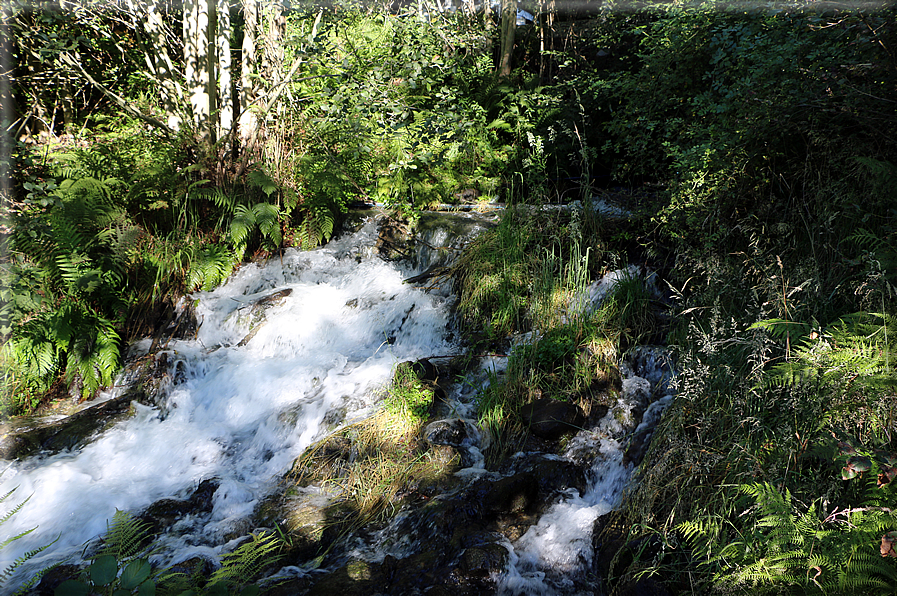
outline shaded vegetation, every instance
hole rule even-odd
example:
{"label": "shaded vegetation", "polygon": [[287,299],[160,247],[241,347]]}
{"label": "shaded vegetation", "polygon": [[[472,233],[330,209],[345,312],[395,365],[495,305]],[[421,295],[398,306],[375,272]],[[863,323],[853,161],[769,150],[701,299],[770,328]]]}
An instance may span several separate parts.
{"label": "shaded vegetation", "polygon": [[[640,342],[656,341],[665,324],[659,299],[636,277],[623,278],[609,298],[591,311],[579,307],[587,284],[632,262],[663,272],[677,307],[665,341],[677,355],[676,395],[613,525],[631,542],[649,538],[662,547],[615,559],[608,580],[611,588],[652,576],[675,592],[863,593],[894,584],[894,373],[897,164],[897,15],[894,8],[841,10],[809,4],[724,10],[705,2],[621,7],[610,3],[586,17],[558,24],[548,35],[572,40],[564,51],[541,52],[537,35],[521,34],[512,77],[496,78],[482,24],[459,13],[425,21],[351,7],[325,15],[303,50],[303,72],[286,90],[291,101],[266,123],[266,135],[247,163],[222,171],[187,138],[165,139],[145,133],[140,122],[111,117],[85,96],[69,125],[49,122],[50,135],[71,133],[66,143],[16,148],[15,194],[7,200],[0,315],[3,405],[13,414],[34,410],[51,390],[88,396],[113,380],[128,338],[151,331],[158,301],[221,283],[244,258],[275,254],[287,246],[310,248],[330,239],[350,204],[379,202],[407,218],[436,204],[501,200],[510,206],[499,225],[470,246],[455,269],[465,332],[476,350],[504,352],[514,334],[534,332],[535,341],[511,351],[508,373],[479,396],[479,424],[493,435],[492,459],[499,460],[525,440],[520,408],[546,394],[588,410],[615,390],[619,355]],[[402,489],[429,464],[418,441],[432,389],[399,372],[380,415],[340,432],[366,446],[364,468],[344,468],[329,478],[347,496],[354,521],[382,518]],[[118,81],[122,92],[138,96],[137,73],[109,71],[111,49],[102,41],[84,49],[89,67]],[[17,39],[16,58],[23,65],[59,54],[58,37],[30,35]],[[60,32],[75,17],[25,10],[14,15],[19,29]],[[615,199],[634,213],[626,222],[601,218],[589,206],[598,197]],[[288,18],[290,35],[307,39],[318,13],[297,11]],[[22,92],[20,111],[37,114],[47,100]],[[74,76],[52,61],[28,76]],[[561,213],[539,208],[575,199],[586,207]],[[152,110],[154,98],[136,97]]]}

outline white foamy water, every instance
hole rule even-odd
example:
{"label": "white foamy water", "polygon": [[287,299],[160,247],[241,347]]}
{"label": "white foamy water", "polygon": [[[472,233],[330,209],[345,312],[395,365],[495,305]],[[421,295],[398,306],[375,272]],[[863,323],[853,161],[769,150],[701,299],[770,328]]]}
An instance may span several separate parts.
{"label": "white foamy water", "polygon": [[[292,252],[265,265],[245,265],[228,283],[212,292],[195,294],[201,326],[195,339],[170,343],[171,361],[182,364],[184,381],[173,386],[160,409],[136,404],[136,414],[106,431],[81,450],[13,462],[0,479],[0,495],[16,487],[15,503],[32,494],[27,504],[0,528],[0,541],[35,526],[38,530],[0,551],[0,569],[36,546],[59,540],[29,564],[25,574],[65,559],[78,562],[84,543],[104,533],[117,508],[135,514],[161,498],[186,498],[203,479],[216,478],[220,483],[210,515],[181,524],[185,534],[165,541],[179,551],[168,553],[167,560],[179,560],[198,553],[206,554],[236,532],[304,448],[341,420],[374,404],[397,362],[455,351],[447,330],[449,318],[446,300],[402,283],[405,273],[369,254],[374,231],[370,223],[360,233],[311,252]],[[287,288],[293,292],[267,312],[266,321],[250,341],[238,346],[247,334],[248,309],[255,300]]]}
{"label": "white foamy water", "polygon": [[619,505],[633,470],[632,463],[624,463],[625,440],[632,435],[652,429],[673,397],[668,394],[647,406],[637,427],[633,414],[646,406],[656,390],[666,391],[670,375],[669,365],[646,350],[650,358],[641,357],[635,367],[626,364],[622,367],[626,376],[618,402],[594,428],[582,431],[572,440],[566,456],[580,458],[577,452],[592,451],[591,480],[583,495],[574,490],[550,507],[534,525],[514,543],[506,543],[510,556],[508,569],[496,579],[497,593],[509,596],[544,596],[577,594],[575,580],[580,579],[594,568],[593,532],[596,520]]}

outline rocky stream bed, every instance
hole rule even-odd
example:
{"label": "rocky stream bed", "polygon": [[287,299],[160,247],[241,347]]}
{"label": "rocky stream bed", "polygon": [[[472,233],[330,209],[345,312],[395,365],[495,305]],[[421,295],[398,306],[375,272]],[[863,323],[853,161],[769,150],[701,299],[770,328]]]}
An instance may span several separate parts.
{"label": "rocky stream bed", "polygon": [[[123,507],[147,522],[165,550],[157,563],[186,567],[203,560],[210,569],[217,557],[257,530],[277,531],[290,538],[283,558],[267,572],[271,595],[470,594],[609,594],[605,578],[609,559],[625,542],[622,533],[601,532],[607,512],[618,506],[634,467],[640,462],[660,414],[670,400],[671,365],[662,347],[638,347],[619,361],[619,373],[586,408],[545,395],[521,412],[530,432],[524,447],[503,462],[487,464],[483,456],[492,437],[476,424],[475,403],[484,385],[504,374],[506,356],[465,357],[452,322],[453,294],[445,270],[464,243],[492,222],[490,217],[467,215],[425,217],[414,239],[386,218],[372,219],[329,249],[328,275],[343,275],[354,264],[373,267],[364,277],[395,275],[389,287],[344,284],[325,277],[322,263],[298,252],[278,263],[257,264],[255,273],[231,282],[231,292],[184,299],[158,326],[156,335],[136,345],[117,386],[94,403],[62,402],[53,414],[3,427],[0,455],[14,471],[6,483],[21,483],[36,494],[36,505],[48,490],[67,491],[64,479],[55,484],[39,471],[54,466],[57,477],[91,473],[66,471],[80,455],[132,423],[163,427],[192,407],[191,420],[216,408],[240,410],[245,404],[224,400],[195,407],[189,400],[218,368],[244,365],[249,386],[235,393],[240,402],[274,369],[283,385],[265,416],[238,412],[239,425],[225,418],[211,432],[214,454],[201,451],[147,473],[163,475],[174,466],[189,468],[177,481],[148,490],[142,479],[95,489],[104,493],[97,507]],[[381,387],[396,361],[413,362],[419,378],[435,388],[429,421],[420,439],[430,458],[440,463],[441,473],[416,479],[392,504],[395,513],[389,521],[355,528],[346,523],[339,492],[312,474],[297,474],[298,455],[315,442],[315,455],[302,463],[318,471],[347,469],[359,446],[334,431],[374,411]],[[283,355],[289,347],[302,355],[304,347],[291,347],[284,316],[301,318],[298,303],[310,304],[314,309],[337,303],[338,310],[307,343],[328,344],[331,334],[349,334],[353,326],[339,327],[339,319],[376,312],[374,330],[359,340],[363,352],[354,356],[337,344],[319,369],[307,369]],[[33,593],[50,595],[58,584],[78,572],[82,542],[102,533],[89,528],[34,564],[64,563],[45,576]],[[617,588],[615,594],[663,593],[647,581]],[[248,350],[265,366],[226,360],[205,360]],[[74,510],[48,525],[60,530],[83,514]],[[613,283],[613,276],[590,286],[593,301]],[[327,283],[337,288],[319,299],[308,292]],[[217,381],[210,393],[230,392],[226,382],[244,382],[229,376],[223,386]],[[151,440],[134,428],[126,441]],[[91,499],[92,493],[62,495],[65,500]],[[111,474],[124,474],[139,461],[116,468]],[[136,496],[119,499],[109,493],[128,493],[133,485]],[[245,464],[239,450],[257,450]],[[37,508],[22,524],[42,519]],[[210,333],[205,327],[214,323],[226,330]],[[291,367],[304,380],[291,380]],[[233,459],[233,471],[219,461]]]}

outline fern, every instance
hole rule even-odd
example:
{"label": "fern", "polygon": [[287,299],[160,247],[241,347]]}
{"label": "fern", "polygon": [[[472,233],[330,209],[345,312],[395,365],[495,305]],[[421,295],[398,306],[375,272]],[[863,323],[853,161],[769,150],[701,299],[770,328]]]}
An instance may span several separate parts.
{"label": "fern", "polygon": [[197,256],[191,259],[189,272],[187,278],[187,288],[192,291],[198,288],[207,291],[223,283],[233,271],[235,264],[234,254],[223,246],[212,245],[201,250]]}
{"label": "fern", "polygon": [[270,241],[276,247],[280,247],[282,243],[282,235],[280,223],[280,210],[274,205],[262,202],[251,206],[237,205],[230,226],[229,238],[237,252],[242,253],[248,248],[254,232],[258,229],[263,239]]}
{"label": "fern", "polygon": [[255,215],[255,221],[263,237],[273,243],[277,248],[282,244],[282,237],[280,225],[280,216],[279,209],[274,205],[267,203],[257,203],[253,208]]}
{"label": "fern", "polygon": [[[839,515],[837,510],[825,517],[820,511],[821,500],[817,500],[804,510],[795,503],[789,490],[780,490],[768,482],[739,486],[739,491],[750,499],[752,506],[741,515],[737,524],[713,517],[679,523],[677,529],[705,565],[715,567],[714,580],[719,585],[751,586],[754,592],[778,592],[784,585],[820,590],[824,593],[863,594],[870,588],[892,586],[897,579],[897,567],[892,560],[878,555],[877,547],[881,534],[897,526],[897,515],[885,508],[876,509],[868,504]],[[724,530],[725,526],[734,529],[737,539],[731,541]]]}
{"label": "fern", "polygon": [[150,537],[150,524],[122,510],[116,510],[111,523],[107,523],[107,532],[104,538],[104,545],[97,556],[110,555],[121,561],[127,560],[145,554],[148,541]]}
{"label": "fern", "polygon": [[328,241],[332,236],[334,225],[334,217],[332,212],[326,207],[320,206],[319,207],[306,210],[304,218],[298,229],[298,242],[301,247],[306,250],[315,248],[324,241]]}
{"label": "fern", "polygon": [[247,244],[256,224],[254,211],[249,207],[245,205],[237,205],[235,209],[235,213],[230,225],[229,239],[237,249],[245,249]]}
{"label": "fern", "polygon": [[[765,375],[761,385],[765,387],[793,387],[801,383],[812,381],[826,387],[844,386],[848,383],[857,383],[868,387],[893,385],[897,380],[893,375],[893,355],[897,352],[893,332],[889,337],[888,328],[894,328],[897,319],[884,313],[855,313],[842,319],[821,333],[809,333],[800,341],[792,344],[793,351],[791,359],[775,366]],[[756,322],[751,328],[761,328],[769,330],[773,336],[781,338],[784,334],[785,322],[778,320]]]}
{"label": "fern", "polygon": [[212,574],[208,582],[210,586],[221,583],[233,587],[244,586],[266,566],[276,562],[279,556],[275,554],[282,546],[281,540],[272,534],[262,533],[253,536],[252,540],[242,545],[233,552],[223,555],[221,559],[221,567]]}
{"label": "fern", "polygon": [[[0,589],[6,584],[19,568],[55,543],[55,539],[53,542],[26,552],[0,571]],[[13,594],[19,595],[27,593],[36,583],[47,570],[45,570],[36,574],[21,585]],[[4,524],[23,508],[30,498],[29,496],[15,506],[0,518],[0,527]],[[35,527],[8,538],[0,544],[0,550],[33,532]],[[0,498],[0,504],[6,502],[15,492],[18,488],[14,488]]]}

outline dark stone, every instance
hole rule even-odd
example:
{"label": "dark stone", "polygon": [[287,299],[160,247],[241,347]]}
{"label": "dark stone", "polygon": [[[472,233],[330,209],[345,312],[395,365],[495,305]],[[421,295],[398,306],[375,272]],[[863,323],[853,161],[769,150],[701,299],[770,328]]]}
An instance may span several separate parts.
{"label": "dark stone", "polygon": [[584,413],[577,405],[567,402],[563,402],[547,398],[542,398],[523,407],[520,413],[523,420],[533,434],[542,438],[553,440],[557,439],[565,434],[581,430],[586,420]]}
{"label": "dark stone", "polygon": [[165,344],[172,339],[183,339],[192,337],[197,333],[198,325],[195,309],[195,302],[188,297],[182,297],[183,306],[179,309],[167,301],[164,303],[163,310],[153,322],[153,341],[149,353],[155,353],[161,345]]}
{"label": "dark stone", "polygon": [[293,291],[290,287],[268,295],[260,299],[253,303],[249,310],[248,314],[241,314],[240,317],[248,321],[250,331],[237,345],[241,347],[249,343],[263,326],[266,323],[267,311],[283,302],[285,298],[291,295]]}
{"label": "dark stone", "polygon": [[77,565],[65,564],[67,565],[60,565],[50,568],[41,578],[39,582],[31,593],[37,596],[55,596],[55,591],[58,586],[65,581],[78,578],[81,570]]}
{"label": "dark stone", "polygon": [[132,401],[144,401],[145,395],[142,390],[135,388],[116,398],[111,399],[79,411],[61,420],[45,423],[38,422],[38,426],[25,427],[20,430],[8,430],[0,440],[0,459],[10,460],[35,454],[41,452],[51,454],[67,449],[76,449],[86,444],[91,437],[129,414]]}
{"label": "dark stone", "polygon": [[438,380],[439,374],[437,367],[431,363],[428,359],[422,358],[415,362],[411,363],[412,370],[420,380],[432,382],[434,383]]}
{"label": "dark stone", "polygon": [[150,525],[150,533],[157,534],[168,528],[191,511],[191,504],[188,500],[174,499],[160,499],[149,506],[139,517],[143,521]]}
{"label": "dark stone", "polygon": [[505,547],[500,544],[494,542],[490,543],[468,548],[463,552],[459,566],[460,570],[467,574],[486,576],[491,574],[500,572],[506,569],[509,557],[509,552]]}
{"label": "dark stone", "polygon": [[157,534],[166,529],[187,515],[194,515],[211,512],[213,505],[213,496],[220,483],[214,479],[208,479],[201,482],[199,486],[188,499],[178,499],[168,498],[158,500],[145,509],[139,518],[150,525],[150,534]]}
{"label": "dark stone", "polygon": [[321,577],[311,588],[308,592],[308,596],[370,596],[382,589],[382,578],[376,565],[360,560],[352,560],[343,566]]}
{"label": "dark stone", "polygon": [[591,406],[589,419],[596,421],[600,420],[606,416],[610,408],[606,405],[602,404],[595,404]]}
{"label": "dark stone", "polygon": [[180,573],[190,577],[200,576],[207,577],[214,573],[215,567],[211,561],[202,557],[197,556],[175,564],[165,570],[167,572],[176,573]]}
{"label": "dark stone", "polygon": [[476,200],[479,196],[479,192],[477,189],[469,188],[454,194],[453,198],[462,203],[470,203]]}
{"label": "dark stone", "polygon": [[218,479],[207,479],[202,481],[194,493],[191,495],[189,500],[194,512],[210,512],[213,507],[213,497],[220,485]]}
{"label": "dark stone", "polygon": [[455,418],[453,419],[438,420],[427,425],[424,431],[424,437],[426,441],[432,445],[444,445],[456,448],[463,448],[477,445],[480,439],[478,430],[472,422],[463,419]]}
{"label": "dark stone", "polygon": [[650,445],[652,434],[651,430],[644,430],[634,435],[633,435],[625,452],[623,458],[623,463],[638,466],[642,461],[647,450]]}
{"label": "dark stone", "polygon": [[375,246],[378,254],[382,259],[392,261],[409,257],[412,242],[411,238],[411,234],[408,228],[404,223],[388,218],[382,218],[379,223],[379,234]]}

